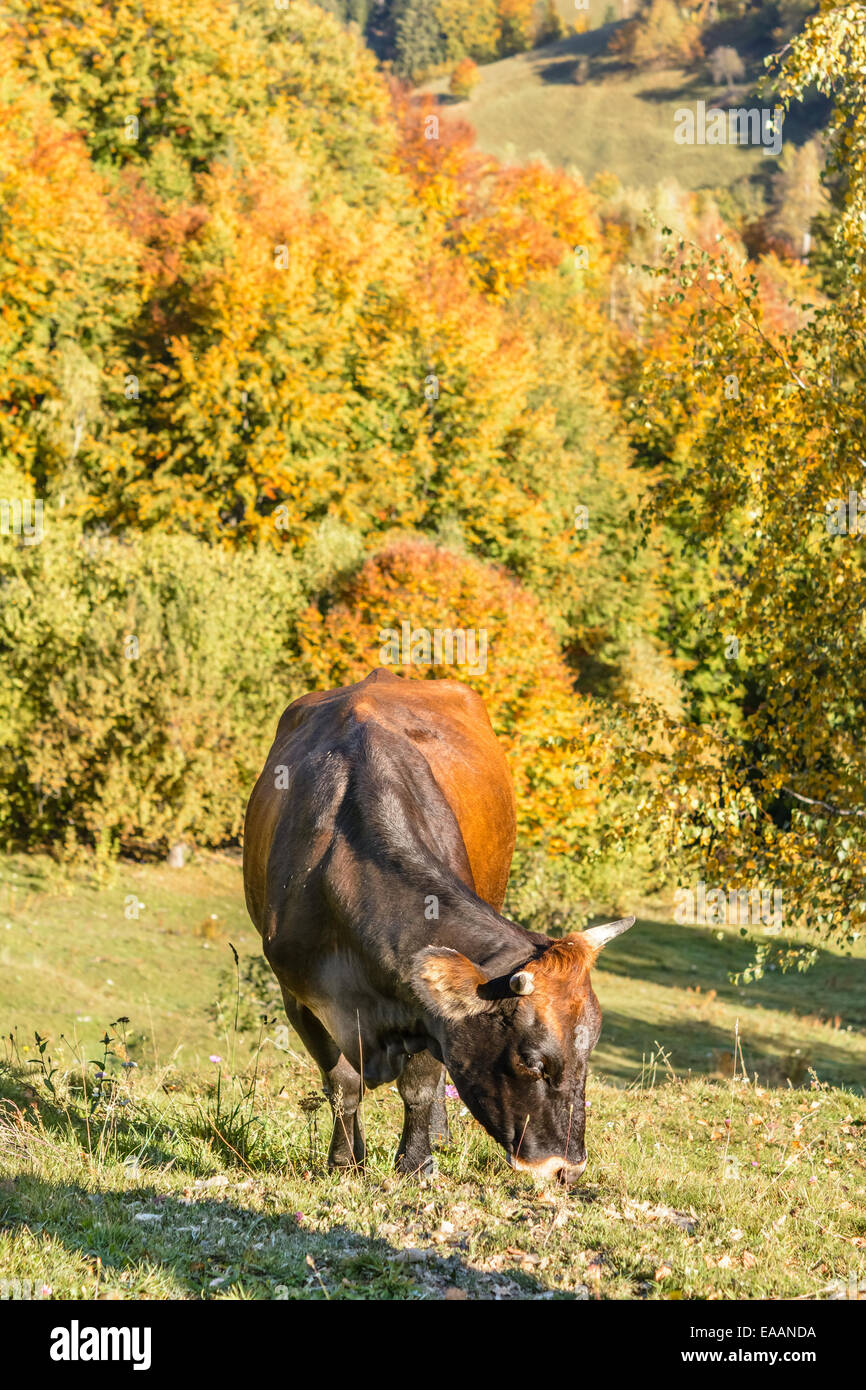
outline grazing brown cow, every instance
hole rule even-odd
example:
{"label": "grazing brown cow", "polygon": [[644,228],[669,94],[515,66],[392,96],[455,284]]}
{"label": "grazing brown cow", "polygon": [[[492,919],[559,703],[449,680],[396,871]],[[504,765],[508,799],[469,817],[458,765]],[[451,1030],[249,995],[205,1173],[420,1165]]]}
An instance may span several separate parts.
{"label": "grazing brown cow", "polygon": [[403,1172],[432,1171],[432,1144],[447,1137],[443,1062],[467,1108],[503,1147],[512,1167],[569,1182],[585,1169],[585,1083],[588,1057],[598,1038],[601,1014],[588,974],[600,947],[631,925],[633,917],[554,942],[500,916],[515,840],[514,796],[508,768],[479,695],[457,682],[408,680],[381,669],[351,687],[303,696],[287,708],[246,812],[244,874],[248,909],[282,989],[288,1018],[320,1068],[336,1120],[328,1160],[335,1167],[363,1162],[365,1141],[357,1111],[363,1088],[396,1081],[406,1112],[396,1166]]}

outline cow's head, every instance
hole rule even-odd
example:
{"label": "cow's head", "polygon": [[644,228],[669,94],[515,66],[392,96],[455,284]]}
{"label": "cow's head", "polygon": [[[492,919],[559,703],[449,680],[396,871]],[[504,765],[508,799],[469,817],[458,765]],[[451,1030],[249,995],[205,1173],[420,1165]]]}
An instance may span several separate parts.
{"label": "cow's head", "polygon": [[585,1088],[588,1060],[600,1033],[601,1010],[590,983],[589,970],[603,946],[634,924],[632,916],[553,942],[516,971],[493,979],[461,952],[436,946],[427,947],[415,957],[413,977],[416,990],[436,1022],[444,1060],[461,1097],[472,1114],[504,1148],[511,1167],[567,1183],[578,1178],[585,1168]]}

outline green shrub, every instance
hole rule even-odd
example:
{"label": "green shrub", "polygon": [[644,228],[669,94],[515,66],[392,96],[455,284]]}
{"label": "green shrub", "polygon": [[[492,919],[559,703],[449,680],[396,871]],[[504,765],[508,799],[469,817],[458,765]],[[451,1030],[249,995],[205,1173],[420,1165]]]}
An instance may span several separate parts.
{"label": "green shrub", "polygon": [[314,539],[307,560],[299,564],[272,551],[233,553],[209,548],[190,536],[149,533],[129,541],[82,536],[73,524],[47,516],[43,543],[27,547],[5,536],[0,586],[0,825],[12,842],[90,844],[108,853],[119,848],[158,851],[181,839],[215,845],[239,834],[247,798],[285,704],[301,692],[293,657],[294,621],[309,587],[321,588],[340,549],[350,564],[355,540],[338,527]]}
{"label": "green shrub", "polygon": [[636,906],[656,891],[663,872],[659,867],[657,846],[634,839],[622,844],[619,853],[601,845],[595,829],[588,832],[580,854],[551,854],[529,843],[519,829],[517,846],[510,874],[504,913],[528,929],[558,938],[583,929],[596,917],[613,919],[635,911]]}

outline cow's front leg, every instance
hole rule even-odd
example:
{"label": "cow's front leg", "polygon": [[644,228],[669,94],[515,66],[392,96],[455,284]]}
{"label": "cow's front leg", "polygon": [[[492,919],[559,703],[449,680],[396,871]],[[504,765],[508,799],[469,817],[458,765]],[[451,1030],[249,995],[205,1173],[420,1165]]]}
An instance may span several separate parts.
{"label": "cow's front leg", "polygon": [[341,1053],[335,1067],[323,1075],[324,1088],[330,1102],[334,1119],[334,1127],[328,1157],[329,1168],[361,1166],[365,1161],[365,1137],[359,1109],[361,1097],[361,1077]]}
{"label": "cow's front leg", "polygon": [[436,1063],[440,1068],[431,1115],[431,1138],[433,1147],[443,1147],[450,1143],[450,1132],[447,1115],[445,1088],[446,1084],[445,1077],[446,1075],[444,1065]]}
{"label": "cow's front leg", "polygon": [[319,1067],[324,1091],[331,1105],[334,1127],[328,1154],[328,1167],[339,1168],[362,1166],[365,1160],[365,1137],[359,1111],[361,1096],[361,1078],[315,1015],[283,988],[283,995],[287,1015],[293,1027]]}
{"label": "cow's front leg", "polygon": [[429,1052],[420,1051],[409,1058],[397,1082],[397,1087],[404,1104],[404,1124],[396,1161],[397,1170],[405,1174],[435,1175],[436,1163],[432,1155],[433,1129],[447,1137],[447,1121],[444,1116],[444,1068]]}

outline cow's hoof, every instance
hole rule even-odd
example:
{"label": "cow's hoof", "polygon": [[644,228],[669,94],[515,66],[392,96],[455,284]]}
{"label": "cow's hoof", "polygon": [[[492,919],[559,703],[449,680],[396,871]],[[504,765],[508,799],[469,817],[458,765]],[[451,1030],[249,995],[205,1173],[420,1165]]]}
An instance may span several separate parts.
{"label": "cow's hoof", "polygon": [[399,1155],[396,1162],[396,1168],[399,1173],[419,1179],[431,1179],[437,1177],[439,1170],[436,1158],[432,1154],[426,1156],[420,1163],[411,1161],[406,1155]]}
{"label": "cow's hoof", "polygon": [[365,1167],[365,1158],[357,1159],[351,1156],[336,1156],[334,1157],[329,1157],[328,1164],[329,1171],[334,1172],[363,1174]]}

